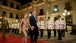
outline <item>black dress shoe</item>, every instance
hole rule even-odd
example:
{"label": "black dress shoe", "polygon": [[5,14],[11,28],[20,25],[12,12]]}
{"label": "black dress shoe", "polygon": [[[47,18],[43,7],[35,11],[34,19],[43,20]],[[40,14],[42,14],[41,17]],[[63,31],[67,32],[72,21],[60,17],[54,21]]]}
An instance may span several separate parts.
{"label": "black dress shoe", "polygon": [[57,40],[61,40],[63,39],[59,39]]}
{"label": "black dress shoe", "polygon": [[54,37],[56,37],[55,35]]}
{"label": "black dress shoe", "polygon": [[61,36],[64,37],[66,36]]}
{"label": "black dress shoe", "polygon": [[48,37],[49,40],[51,37]]}

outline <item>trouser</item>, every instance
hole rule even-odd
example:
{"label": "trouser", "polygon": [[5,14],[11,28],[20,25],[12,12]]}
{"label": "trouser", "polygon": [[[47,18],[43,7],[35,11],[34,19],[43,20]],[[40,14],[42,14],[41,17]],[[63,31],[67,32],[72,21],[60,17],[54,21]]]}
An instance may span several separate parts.
{"label": "trouser", "polygon": [[63,30],[58,30],[58,40],[62,40],[62,38]]}
{"label": "trouser", "polygon": [[2,29],[2,38],[5,39],[6,30],[8,29]]}
{"label": "trouser", "polygon": [[2,29],[0,27],[0,33]]}
{"label": "trouser", "polygon": [[64,28],[62,36],[65,37],[65,30]]}
{"label": "trouser", "polygon": [[36,42],[38,38],[39,33],[38,30],[29,31],[32,33],[30,33],[31,43]]}
{"label": "trouser", "polygon": [[7,33],[9,33],[9,29],[7,29]]}
{"label": "trouser", "polygon": [[10,31],[10,29],[7,29],[8,34]]}
{"label": "trouser", "polygon": [[14,28],[12,28],[12,33],[14,33]]}
{"label": "trouser", "polygon": [[17,29],[15,27],[14,32],[15,35],[17,31],[16,32]]}
{"label": "trouser", "polygon": [[4,40],[5,38],[5,34],[7,33],[3,32],[2,37]]}
{"label": "trouser", "polygon": [[16,29],[14,28],[12,28],[12,33],[16,34]]}
{"label": "trouser", "polygon": [[51,36],[51,29],[47,29],[48,37],[49,39]]}
{"label": "trouser", "polygon": [[40,37],[43,37],[43,33],[44,29],[40,29]]}
{"label": "trouser", "polygon": [[56,37],[56,29],[53,29],[54,33],[54,37]]}
{"label": "trouser", "polygon": [[15,33],[19,34],[19,29],[15,29],[18,31]]}

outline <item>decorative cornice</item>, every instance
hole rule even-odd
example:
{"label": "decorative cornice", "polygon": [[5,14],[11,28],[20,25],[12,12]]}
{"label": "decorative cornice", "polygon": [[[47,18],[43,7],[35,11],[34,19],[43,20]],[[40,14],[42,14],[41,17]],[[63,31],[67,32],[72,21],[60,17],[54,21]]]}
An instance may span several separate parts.
{"label": "decorative cornice", "polygon": [[44,2],[42,3],[36,5],[36,6],[40,6],[44,4]]}
{"label": "decorative cornice", "polygon": [[[25,8],[20,10],[21,12],[24,11],[31,9],[32,9],[32,6]],[[37,7],[40,6],[44,4],[44,2],[42,3],[34,5]]]}
{"label": "decorative cornice", "polygon": [[0,4],[0,8],[2,8],[10,10],[19,12],[19,10],[12,8],[5,6],[4,6]]}
{"label": "decorative cornice", "polygon": [[21,5],[18,1],[14,0],[8,0],[8,1]]}

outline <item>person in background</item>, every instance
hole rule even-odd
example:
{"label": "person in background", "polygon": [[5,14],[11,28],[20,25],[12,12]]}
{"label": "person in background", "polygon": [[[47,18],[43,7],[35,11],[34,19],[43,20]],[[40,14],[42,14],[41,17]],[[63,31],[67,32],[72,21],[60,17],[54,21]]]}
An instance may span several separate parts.
{"label": "person in background", "polygon": [[41,39],[43,37],[44,25],[44,21],[41,17],[39,23],[40,35]]}
{"label": "person in background", "polygon": [[26,13],[22,16],[24,17],[20,20],[19,27],[19,34],[22,34],[22,43],[27,43],[27,32],[29,28],[28,28],[29,26],[32,30],[32,27],[30,26],[27,13]]}
{"label": "person in background", "polygon": [[65,37],[65,26],[66,24],[63,17],[61,20],[63,31],[63,32],[62,36]]}
{"label": "person in background", "polygon": [[54,20],[54,30],[53,28],[54,33],[54,37],[56,37],[56,23],[57,17],[55,17]]}
{"label": "person in background", "polygon": [[14,29],[14,34],[16,34],[16,29],[17,25],[15,21],[14,23],[13,26],[14,24],[14,28],[13,31]]}
{"label": "person in background", "polygon": [[58,40],[62,40],[63,28],[63,24],[60,18],[62,16],[58,15],[58,21],[57,19],[56,23],[58,34]]}
{"label": "person in background", "polygon": [[17,34],[19,34],[19,22],[17,22]]}
{"label": "person in background", "polygon": [[11,25],[12,25],[11,29],[12,27],[12,32],[14,35],[14,23],[13,21]]}
{"label": "person in background", "polygon": [[2,39],[5,41],[6,38],[5,35],[7,31],[7,26],[9,29],[9,24],[7,19],[6,18],[6,14],[3,14],[1,19],[0,19],[2,32]]}
{"label": "person in background", "polygon": [[52,20],[51,22],[50,17],[48,17],[47,24],[47,30],[49,40],[51,36],[52,24]]}
{"label": "person in background", "polygon": [[12,28],[12,24],[10,23],[9,22],[9,27],[10,31],[8,32],[10,32]]}
{"label": "person in background", "polygon": [[18,25],[16,21],[14,26],[15,28],[15,34],[17,34],[17,29]]}

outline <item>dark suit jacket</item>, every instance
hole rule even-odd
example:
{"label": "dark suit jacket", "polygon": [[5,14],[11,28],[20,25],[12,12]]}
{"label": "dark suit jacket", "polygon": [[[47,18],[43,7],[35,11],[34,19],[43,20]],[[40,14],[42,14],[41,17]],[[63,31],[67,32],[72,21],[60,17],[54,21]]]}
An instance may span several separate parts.
{"label": "dark suit jacket", "polygon": [[34,26],[34,30],[38,30],[37,21],[33,15],[32,15],[29,20],[30,21],[30,25],[33,26]]}

